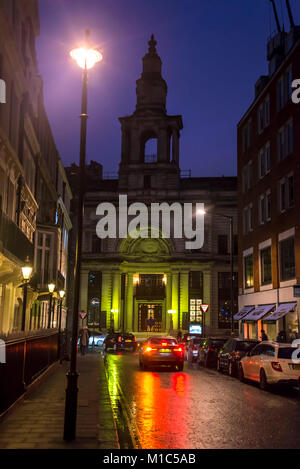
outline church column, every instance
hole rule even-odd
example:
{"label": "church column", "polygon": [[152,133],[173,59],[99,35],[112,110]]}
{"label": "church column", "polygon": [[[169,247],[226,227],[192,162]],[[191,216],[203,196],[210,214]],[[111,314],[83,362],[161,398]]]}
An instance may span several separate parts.
{"label": "church column", "polygon": [[133,273],[128,273],[127,276],[126,300],[126,308],[125,313],[126,311],[125,322],[125,330],[132,331],[133,327]]}
{"label": "church column", "polygon": [[173,322],[173,328],[174,330],[178,329],[178,325],[179,305],[179,273],[177,272],[172,272],[172,310],[176,311],[176,314],[172,314]]}
{"label": "church column", "polygon": [[139,163],[140,161],[140,140],[139,136],[138,129],[137,127],[133,127],[131,130],[130,149],[130,159],[129,163]]}
{"label": "church column", "polygon": [[157,147],[157,154],[158,152],[157,158],[158,162],[169,162],[170,158],[169,152],[168,151],[169,147],[168,140],[169,137],[166,128],[160,128],[159,133]]}
{"label": "church column", "polygon": [[109,329],[111,325],[110,323],[111,315],[111,307],[112,303],[111,299],[112,287],[112,283],[111,272],[109,271],[106,271],[102,272],[102,279],[101,300],[101,311],[105,311],[106,313],[106,319],[107,329]]}
{"label": "church column", "polygon": [[182,271],[184,272],[180,272],[180,319],[180,324],[177,326],[182,329],[183,313],[187,313],[189,310],[189,272],[187,271]]}
{"label": "church column", "polygon": [[114,326],[116,330],[120,330],[120,312],[121,306],[120,307],[121,286],[121,275],[119,271],[114,271],[113,273],[113,277],[112,298],[112,309],[114,310],[113,314],[114,320]]}

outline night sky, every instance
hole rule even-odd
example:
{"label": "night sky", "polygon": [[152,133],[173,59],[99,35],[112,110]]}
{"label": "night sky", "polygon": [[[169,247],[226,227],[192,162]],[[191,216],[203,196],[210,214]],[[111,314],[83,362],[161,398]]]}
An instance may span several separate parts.
{"label": "night sky", "polygon": [[[44,91],[46,108],[56,143],[64,164],[78,162],[81,88],[81,71],[69,57],[69,51],[83,39],[85,29],[91,29],[91,40],[100,47],[105,59],[90,72],[89,91],[87,162],[92,159],[102,163],[105,171],[117,171],[121,153],[121,133],[118,117],[128,115],[134,111],[136,102],[135,82],[141,74],[143,56],[147,51],[150,36],[153,32],[157,41],[157,50],[163,62],[163,76],[168,85],[167,114],[182,114],[184,127],[180,143],[180,169],[192,169],[192,176],[228,176],[236,174],[236,125],[253,99],[255,82],[260,74],[267,74],[266,40],[276,28],[270,0],[39,0],[41,33],[37,41],[39,69],[44,81]],[[280,21],[289,29],[284,0],[277,0]],[[296,24],[300,24],[300,0],[290,0]]]}

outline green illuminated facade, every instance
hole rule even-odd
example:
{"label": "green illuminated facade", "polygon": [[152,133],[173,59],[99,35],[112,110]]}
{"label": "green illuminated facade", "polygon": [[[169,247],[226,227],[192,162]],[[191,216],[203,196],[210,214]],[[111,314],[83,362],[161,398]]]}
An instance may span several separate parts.
{"label": "green illuminated facade", "polygon": [[[101,164],[92,161],[86,168],[87,191],[85,201],[84,238],[81,283],[81,311],[88,311],[88,326],[107,330],[113,327],[117,330],[132,331],[136,334],[168,333],[179,329],[186,331],[191,323],[204,327],[204,334],[220,334],[230,329],[229,305],[230,297],[228,287],[230,280],[228,225],[218,214],[232,215],[236,221],[236,177],[185,177],[179,166],[179,148],[180,132],[183,126],[181,115],[169,116],[165,110],[167,86],[161,75],[161,61],[156,51],[156,42],[153,37],[149,42],[149,50],[143,59],[143,71],[136,88],[137,98],[136,110],[132,115],[120,118],[122,135],[121,160],[118,174],[113,179],[103,177]],[[129,205],[139,201],[149,206],[154,202],[181,203],[203,202],[207,210],[204,229],[204,246],[200,249],[186,249],[185,238],[143,238],[99,239],[96,234],[96,225],[99,219],[96,213],[97,205],[103,202],[111,202],[118,209],[119,194],[127,194]],[[76,194],[74,182],[78,168],[73,164],[68,170],[69,178]],[[203,315],[200,304],[209,304],[208,311]],[[76,230],[76,217],[73,221]],[[76,204],[72,210],[76,213]]]}

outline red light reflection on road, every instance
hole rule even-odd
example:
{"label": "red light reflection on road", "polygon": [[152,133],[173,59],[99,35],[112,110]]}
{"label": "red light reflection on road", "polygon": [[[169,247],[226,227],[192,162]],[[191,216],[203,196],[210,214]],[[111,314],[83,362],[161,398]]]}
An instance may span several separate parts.
{"label": "red light reflection on road", "polygon": [[147,449],[152,448],[188,448],[189,444],[187,439],[188,431],[188,417],[185,415],[188,410],[189,381],[190,377],[183,373],[156,373],[148,371],[149,372],[135,373],[135,379],[137,391],[135,398],[135,408],[136,420],[143,448]]}

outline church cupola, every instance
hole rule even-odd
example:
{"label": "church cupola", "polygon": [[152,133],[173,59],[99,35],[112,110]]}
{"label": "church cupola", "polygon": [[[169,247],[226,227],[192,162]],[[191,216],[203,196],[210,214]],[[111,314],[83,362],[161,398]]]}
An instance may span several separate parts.
{"label": "church cupola", "polygon": [[136,90],[137,98],[136,113],[146,111],[146,110],[165,113],[166,108],[167,85],[161,74],[162,62],[156,51],[156,43],[153,33],[149,42],[148,41],[149,46],[148,53],[143,58],[143,69],[141,77],[136,83],[137,85]]}
{"label": "church cupola", "polygon": [[119,174],[119,189],[129,191],[135,189],[150,192],[161,188],[165,189],[170,188],[176,189],[178,187],[180,171],[179,166],[179,147],[180,131],[183,127],[181,115],[168,116],[166,112],[167,85],[161,74],[162,62],[156,51],[156,42],[152,33],[148,51],[143,58],[143,68],[141,76],[136,82],[137,103],[135,112],[129,116],[119,118],[122,130],[122,152]]}

